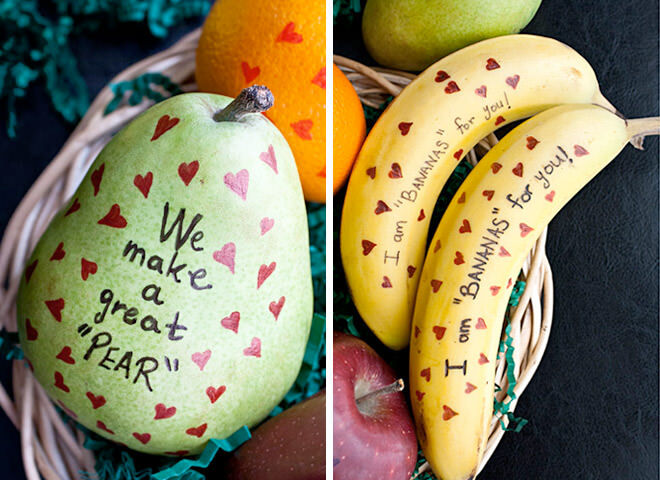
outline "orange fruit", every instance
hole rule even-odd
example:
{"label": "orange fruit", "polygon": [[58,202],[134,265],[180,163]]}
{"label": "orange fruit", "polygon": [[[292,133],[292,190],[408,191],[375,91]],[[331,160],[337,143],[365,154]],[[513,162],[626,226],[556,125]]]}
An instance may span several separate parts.
{"label": "orange fruit", "polygon": [[337,192],[345,183],[349,175],[355,160],[365,138],[366,130],[366,123],[363,109],[359,97],[349,80],[337,66],[333,64],[333,194]]}
{"label": "orange fruit", "polygon": [[280,130],[289,144],[295,157],[305,198],[309,201],[325,202],[325,102],[326,98],[325,81],[325,1],[319,0],[217,0],[204,23],[196,55],[196,80],[200,90],[235,97],[245,87],[256,84],[267,86],[273,93],[275,104],[266,114]]}

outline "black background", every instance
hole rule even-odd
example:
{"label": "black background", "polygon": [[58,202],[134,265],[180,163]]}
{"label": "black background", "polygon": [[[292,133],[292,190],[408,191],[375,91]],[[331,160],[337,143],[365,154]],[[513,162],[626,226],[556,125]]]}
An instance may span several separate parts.
{"label": "black background", "polygon": [[[555,285],[555,310],[549,344],[538,371],[518,403],[516,414],[530,420],[520,433],[506,433],[478,480],[607,479],[646,480],[658,479],[658,217],[658,138],[647,138],[645,153],[628,147],[557,215],[550,226],[547,252],[553,269]],[[546,0],[524,32],[553,37],[573,47],[590,62],[598,76],[603,94],[629,118],[658,115],[658,2],[633,0],[625,3],[604,1]],[[349,28],[342,23],[334,28],[334,53],[374,65],[363,46],[358,22]]]}

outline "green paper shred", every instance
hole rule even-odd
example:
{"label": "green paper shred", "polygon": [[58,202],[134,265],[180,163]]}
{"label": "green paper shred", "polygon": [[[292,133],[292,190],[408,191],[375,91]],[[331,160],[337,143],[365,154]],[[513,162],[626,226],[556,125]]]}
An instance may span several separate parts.
{"label": "green paper shred", "polygon": [[0,332],[0,358],[4,358],[6,360],[19,360],[24,358],[24,354],[19,344],[18,334],[14,332],[10,333],[3,328]]}
{"label": "green paper shred", "polygon": [[[104,112],[104,116],[116,110],[122,103],[127,94],[131,94],[128,97],[128,104],[132,106],[140,104],[145,98],[153,101],[157,103],[164,100],[169,97],[183,93],[181,87],[177,84],[171,81],[169,77],[160,73],[146,73],[134,79],[113,84],[110,87],[114,95],[113,99],[109,102]],[[169,94],[164,96],[163,92]]]}
{"label": "green paper shred", "polygon": [[351,24],[357,20],[365,2],[360,0],[333,0],[333,20],[334,24],[343,23]]}

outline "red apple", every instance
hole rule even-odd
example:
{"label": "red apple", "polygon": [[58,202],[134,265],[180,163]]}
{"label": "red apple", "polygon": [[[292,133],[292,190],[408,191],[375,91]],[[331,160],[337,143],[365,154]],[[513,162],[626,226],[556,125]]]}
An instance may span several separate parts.
{"label": "red apple", "polygon": [[325,480],[325,457],[326,453],[325,432],[325,389],[316,395],[288,409],[259,426],[252,434],[252,438],[235,451],[226,464],[227,480]]}
{"label": "red apple", "polygon": [[334,480],[358,479],[362,480],[375,479],[409,480],[415,467],[417,455],[417,443],[412,419],[403,392],[403,382],[396,377],[393,371],[377,353],[363,341],[355,337],[335,332],[333,343],[333,378],[334,384],[333,411],[333,464]]}

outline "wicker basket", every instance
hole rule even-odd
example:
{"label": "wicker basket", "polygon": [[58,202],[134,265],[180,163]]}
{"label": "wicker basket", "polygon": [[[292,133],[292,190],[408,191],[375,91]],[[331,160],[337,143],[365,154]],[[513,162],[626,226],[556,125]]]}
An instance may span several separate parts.
{"label": "wicker basket", "polygon": [[[520,278],[526,282],[525,290],[521,296],[518,305],[511,313],[511,334],[514,350],[513,357],[515,365],[514,372],[516,383],[513,389],[516,398],[510,398],[507,394],[509,383],[507,375],[507,362],[503,354],[497,359],[495,383],[502,388],[496,395],[497,401],[509,403],[509,411],[513,412],[519,397],[529,383],[539,364],[545,350],[550,332],[553,304],[553,285],[551,269],[545,251],[547,228],[542,234],[527,258],[523,267]],[[363,104],[377,109],[391,96],[396,97],[404,87],[414,79],[415,75],[409,73],[380,68],[370,68],[350,59],[335,55],[334,62],[344,72],[355,88]],[[501,424],[508,425],[508,417],[496,412],[491,420],[488,444],[479,467],[481,471],[500,441],[505,431]],[[491,134],[468,153],[467,159],[473,166],[479,161],[478,151],[482,155],[497,143],[497,138]],[[419,468],[418,475],[429,469],[428,463]]]}

